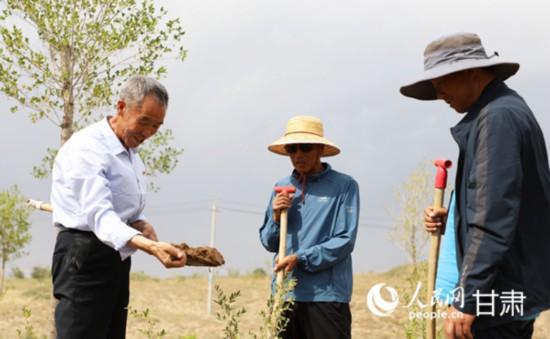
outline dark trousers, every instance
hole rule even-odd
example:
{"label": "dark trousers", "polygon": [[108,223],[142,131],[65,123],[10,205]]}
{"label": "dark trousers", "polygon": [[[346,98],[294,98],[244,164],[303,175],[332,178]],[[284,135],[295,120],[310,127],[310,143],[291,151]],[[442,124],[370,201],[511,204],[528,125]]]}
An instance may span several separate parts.
{"label": "dark trousers", "polygon": [[284,331],[281,335],[283,339],[347,339],[351,338],[351,313],[348,303],[326,302],[296,302],[291,310],[287,314],[289,322]]}
{"label": "dark trousers", "polygon": [[525,320],[520,321],[518,320],[500,325],[495,327],[482,330],[474,331],[474,339],[529,339],[532,337],[534,328],[534,320]]}
{"label": "dark trousers", "polygon": [[52,268],[53,291],[55,298],[59,301],[55,310],[55,322],[58,339],[100,339],[104,338],[115,339],[125,338],[127,315],[127,307],[129,299],[129,275],[131,263],[130,257],[122,262],[118,252],[99,241],[93,233],[73,230],[63,230],[58,234],[53,257]]}

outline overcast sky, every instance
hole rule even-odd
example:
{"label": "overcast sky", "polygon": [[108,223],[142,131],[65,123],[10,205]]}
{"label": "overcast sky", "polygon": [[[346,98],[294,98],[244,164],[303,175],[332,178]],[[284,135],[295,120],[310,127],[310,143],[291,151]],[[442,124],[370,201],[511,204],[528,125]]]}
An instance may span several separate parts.
{"label": "overcast sky", "polygon": [[[192,245],[208,244],[210,236],[210,204],[219,198],[216,245],[226,257],[226,268],[246,271],[265,266],[272,256],[259,245],[258,232],[273,184],[291,171],[290,159],[267,152],[266,146],[283,134],[287,120],[296,115],[314,115],[324,120],[326,136],[340,146],[342,154],[326,160],[337,170],[351,175],[359,182],[361,197],[361,224],[353,257],[355,271],[384,270],[405,262],[404,253],[390,241],[389,230],[393,222],[386,210],[395,208],[394,191],[421,162],[440,157],[455,159],[458,150],[448,131],[461,117],[441,102],[422,102],[402,97],[397,89],[415,79],[422,69],[422,53],[427,43],[443,35],[458,32],[474,32],[479,34],[488,52],[498,51],[502,58],[521,63],[520,71],[507,83],[524,97],[537,116],[544,133],[550,135],[550,93],[548,84],[550,52],[550,4],[546,1],[479,0],[475,1],[344,1],[181,0],[157,2],[168,8],[170,17],[180,17],[186,30],[185,45],[190,54],[182,64],[168,60],[168,77],[163,80],[172,96],[165,125],[175,132],[177,145],[185,149],[177,170],[159,180],[160,192],[149,194],[146,212],[162,240],[174,242],[185,241]],[[6,97],[0,102],[0,149],[3,161],[0,190],[16,183],[27,197],[48,200],[51,182],[34,179],[31,174],[32,166],[38,163],[47,147],[59,145],[59,131],[47,121],[33,126],[24,113],[8,114],[9,101]],[[9,267],[20,266],[28,273],[33,266],[49,266],[55,238],[50,216],[42,212],[33,212],[32,242],[26,249],[28,255],[11,263]],[[134,256],[133,269],[164,276],[198,271],[182,269],[167,272],[151,257],[142,254]]]}

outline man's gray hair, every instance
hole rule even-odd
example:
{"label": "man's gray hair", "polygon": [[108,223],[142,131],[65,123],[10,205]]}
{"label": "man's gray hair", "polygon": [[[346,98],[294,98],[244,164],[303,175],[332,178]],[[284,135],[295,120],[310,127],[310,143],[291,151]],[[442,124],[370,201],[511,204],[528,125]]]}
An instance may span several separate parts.
{"label": "man's gray hair", "polygon": [[153,78],[146,76],[138,75],[130,78],[122,87],[119,96],[119,100],[125,102],[128,106],[141,105],[145,96],[152,95],[156,97],[159,103],[165,107],[168,106],[169,97],[166,88],[158,81]]}

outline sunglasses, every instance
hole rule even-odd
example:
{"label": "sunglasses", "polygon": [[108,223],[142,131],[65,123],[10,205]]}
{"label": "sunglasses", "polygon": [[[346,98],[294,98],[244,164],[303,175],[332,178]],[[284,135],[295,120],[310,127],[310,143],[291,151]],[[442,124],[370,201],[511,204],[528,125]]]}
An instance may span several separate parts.
{"label": "sunglasses", "polygon": [[299,148],[300,150],[300,151],[304,153],[311,152],[314,148],[315,144],[289,144],[284,146],[285,149],[288,154],[292,154],[296,153]]}

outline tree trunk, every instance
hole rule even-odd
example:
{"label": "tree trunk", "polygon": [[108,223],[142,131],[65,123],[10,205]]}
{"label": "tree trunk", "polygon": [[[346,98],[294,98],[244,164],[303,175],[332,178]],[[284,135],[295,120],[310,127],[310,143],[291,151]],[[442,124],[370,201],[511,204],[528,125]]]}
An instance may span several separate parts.
{"label": "tree trunk", "polygon": [[74,131],[74,99],[73,76],[73,65],[72,46],[63,46],[61,52],[61,63],[63,86],[62,93],[64,104],[64,111],[63,120],[61,126],[61,145],[63,145],[72,135]]}
{"label": "tree trunk", "polygon": [[5,267],[6,261],[3,256],[2,259],[1,269],[0,276],[0,294],[1,296],[4,292],[5,271]]}
{"label": "tree trunk", "polygon": [[[62,94],[64,103],[63,107],[64,109],[63,120],[61,126],[61,146],[71,137],[74,132],[74,98],[73,75],[73,63],[72,46],[63,46],[61,49],[61,59],[62,79],[63,83]],[[55,324],[55,309],[59,301],[54,297],[52,292],[51,299],[51,303],[50,338],[55,339],[57,336]]]}

